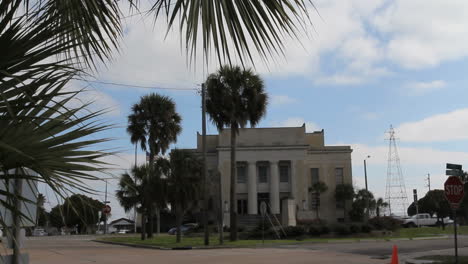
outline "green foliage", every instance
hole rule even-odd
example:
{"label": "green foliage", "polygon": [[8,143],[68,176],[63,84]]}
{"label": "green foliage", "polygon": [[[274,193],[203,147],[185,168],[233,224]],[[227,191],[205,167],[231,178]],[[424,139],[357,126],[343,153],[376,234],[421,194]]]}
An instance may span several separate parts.
{"label": "green foliage", "polygon": [[361,189],[355,194],[351,209],[349,213],[349,214],[351,221],[357,222],[361,222],[363,221],[366,214],[366,208],[369,207],[369,211],[374,209],[376,205],[376,203],[373,195],[371,192],[364,189]]}
{"label": "green foliage", "polygon": [[373,227],[369,224],[363,224],[361,227],[361,232],[364,233],[370,233],[373,229]]}
{"label": "green foliage", "polygon": [[370,225],[377,230],[387,230],[394,231],[400,228],[402,223],[402,221],[388,216],[383,216],[385,217],[375,217],[369,220],[369,225]]}
{"label": "green foliage", "polygon": [[84,195],[79,194],[75,194],[65,199],[63,205],[58,205],[51,209],[50,217],[51,225],[58,228],[67,227],[71,227],[80,226],[82,231],[85,232],[89,228],[93,228],[98,223],[99,219],[99,212],[103,209],[104,204],[97,200],[91,198]]}
{"label": "green foliage", "polygon": [[[418,200],[418,207],[419,213],[427,213],[431,215],[436,216],[439,218],[443,218],[448,217],[451,213],[450,205],[446,199],[445,195],[443,190],[431,190],[422,198]],[[412,215],[416,214],[416,208],[414,202],[408,207],[408,215]]]}
{"label": "green foliage", "polygon": [[334,232],[338,235],[342,236],[346,236],[351,234],[351,231],[348,225],[342,224],[337,224],[333,226],[333,232]]}
{"label": "green foliage", "polygon": [[236,196],[236,176],[235,172],[236,162],[236,137],[240,128],[244,128],[249,122],[251,126],[257,125],[266,112],[268,97],[264,89],[264,83],[260,76],[256,74],[250,69],[242,69],[238,66],[231,66],[227,65],[221,67],[216,73],[210,74],[205,83],[207,91],[206,98],[206,110],[209,115],[211,120],[220,131],[229,126],[231,131],[230,138],[231,149],[230,166],[230,224],[234,227],[230,234],[230,240],[237,240],[237,219],[235,210]]}
{"label": "green foliage", "polygon": [[308,234],[312,236],[316,236],[325,235],[330,233],[330,229],[327,225],[323,224],[319,225],[309,225],[308,228]]}
{"label": "green foliage", "polygon": [[338,184],[337,186],[336,184],[335,194],[335,198],[337,201],[341,201],[344,202],[348,200],[351,200],[354,196],[354,189],[352,185],[348,184]]}
{"label": "green foliage", "polygon": [[350,232],[354,234],[355,233],[360,233],[361,231],[362,230],[360,225],[356,224],[351,224],[349,227]]}
{"label": "green foliage", "polygon": [[293,238],[304,236],[307,232],[305,227],[301,226],[288,226],[283,228],[286,235],[286,238],[290,238],[295,237]]}

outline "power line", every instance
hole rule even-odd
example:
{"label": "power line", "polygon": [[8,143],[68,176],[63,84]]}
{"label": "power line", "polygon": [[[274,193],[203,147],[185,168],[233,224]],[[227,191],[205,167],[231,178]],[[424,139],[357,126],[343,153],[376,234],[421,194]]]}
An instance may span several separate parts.
{"label": "power line", "polygon": [[112,82],[97,81],[89,80],[80,80],[82,81],[95,83],[102,84],[118,86],[131,87],[141,88],[148,89],[170,90],[177,90],[194,91],[198,91],[198,89],[194,88],[185,88],[167,87],[151,86],[147,86],[132,84],[128,84]]}

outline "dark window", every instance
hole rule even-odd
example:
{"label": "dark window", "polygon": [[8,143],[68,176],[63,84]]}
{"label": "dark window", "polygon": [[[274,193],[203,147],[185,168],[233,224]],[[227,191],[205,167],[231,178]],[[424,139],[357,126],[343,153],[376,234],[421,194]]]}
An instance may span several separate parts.
{"label": "dark window", "polygon": [[314,184],[319,182],[319,168],[311,168],[311,185],[315,185]]}
{"label": "dark window", "polygon": [[243,215],[247,214],[247,200],[237,200],[237,211],[238,215]]}
{"label": "dark window", "polygon": [[282,164],[279,166],[280,174],[280,182],[284,183],[288,183],[289,181],[290,170],[290,166],[287,164]]}
{"label": "dark window", "polygon": [[337,201],[336,204],[336,208],[339,209],[344,209],[344,201]]}
{"label": "dark window", "polygon": [[342,223],[344,222],[344,218],[337,218],[337,222]]}
{"label": "dark window", "polygon": [[261,183],[267,183],[268,181],[268,166],[263,164],[258,166],[258,182]]}
{"label": "dark window", "polygon": [[344,183],[343,168],[335,168],[335,176],[336,184],[342,184]]}
{"label": "dark window", "polygon": [[237,183],[246,183],[247,179],[247,169],[245,164],[243,163],[238,163],[237,166]]}

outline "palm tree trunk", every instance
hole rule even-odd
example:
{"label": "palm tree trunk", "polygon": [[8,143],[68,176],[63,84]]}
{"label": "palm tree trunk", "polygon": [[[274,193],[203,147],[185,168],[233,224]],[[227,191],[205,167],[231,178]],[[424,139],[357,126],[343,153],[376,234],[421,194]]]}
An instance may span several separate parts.
{"label": "palm tree trunk", "polygon": [[236,195],[236,139],[236,135],[235,128],[231,123],[231,157],[230,180],[230,241],[237,241],[237,221],[236,202],[237,204]]}
{"label": "palm tree trunk", "polygon": [[149,216],[148,223],[149,221],[148,232],[148,238],[152,238],[153,237],[154,227],[154,210],[153,205],[151,205],[148,211],[149,211]]}
{"label": "palm tree trunk", "polygon": [[182,210],[180,210],[180,206],[176,206],[176,243],[180,243],[181,241],[181,234],[182,216]]}
{"label": "palm tree trunk", "polygon": [[141,214],[141,240],[145,240],[146,238],[146,214],[147,213],[143,212]]}

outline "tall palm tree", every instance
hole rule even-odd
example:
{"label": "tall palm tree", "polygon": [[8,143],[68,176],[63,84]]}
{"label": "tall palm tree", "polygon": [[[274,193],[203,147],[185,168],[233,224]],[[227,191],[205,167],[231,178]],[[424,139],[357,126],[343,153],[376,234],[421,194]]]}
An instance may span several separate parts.
{"label": "tall palm tree", "polygon": [[[153,93],[140,98],[140,102],[133,105],[132,112],[128,117],[128,124],[127,131],[131,137],[130,139],[133,144],[139,144],[142,150],[149,152],[149,168],[148,177],[157,177],[153,169],[154,165],[155,156],[161,154],[165,154],[171,143],[175,142],[181,131],[180,123],[181,119],[180,115],[176,112],[175,104],[171,98]],[[153,232],[153,222],[155,209],[159,209],[165,205],[155,199],[152,204],[148,205],[149,226],[148,235],[151,239]]]}
{"label": "tall palm tree", "polygon": [[328,187],[324,182],[320,181],[315,183],[314,183],[311,188],[311,190],[316,196],[317,201],[316,214],[316,219],[320,220],[319,218],[320,200],[320,195],[328,190]]}
{"label": "tall palm tree", "polygon": [[186,150],[173,149],[170,154],[169,167],[169,173],[167,174],[169,199],[174,208],[176,216],[176,221],[177,235],[176,240],[179,244],[181,240],[181,227],[184,214],[191,208],[196,205],[196,201],[201,197],[200,192],[202,179],[201,175],[202,169],[202,164],[200,160],[195,157],[192,153]]}
{"label": "tall palm tree", "polygon": [[221,67],[217,72],[210,75],[207,79],[205,83],[207,90],[206,109],[212,121],[220,131],[226,128],[230,128],[231,146],[230,185],[230,239],[233,241],[237,240],[237,224],[236,199],[236,138],[240,128],[244,128],[249,122],[252,127],[258,124],[261,119],[265,114],[268,100],[268,96],[264,90],[264,83],[260,76],[256,74],[250,69],[243,69],[237,66],[231,66],[227,65]]}

